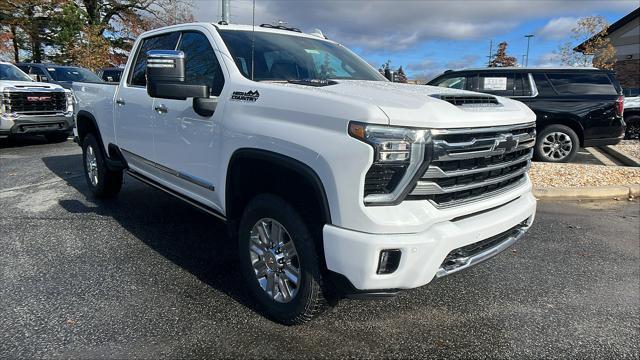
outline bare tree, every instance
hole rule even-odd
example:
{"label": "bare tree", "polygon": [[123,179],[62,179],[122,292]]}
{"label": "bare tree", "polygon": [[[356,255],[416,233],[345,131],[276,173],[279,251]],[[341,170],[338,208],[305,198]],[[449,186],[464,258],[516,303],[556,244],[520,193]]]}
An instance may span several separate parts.
{"label": "bare tree", "polygon": [[[615,48],[611,43],[607,33],[609,25],[605,18],[598,16],[587,16],[579,19],[572,31],[572,41],[568,41],[559,47],[557,52],[563,64],[571,66],[592,66],[604,69],[613,69],[616,59],[616,52]],[[576,42],[581,44],[574,48]]]}

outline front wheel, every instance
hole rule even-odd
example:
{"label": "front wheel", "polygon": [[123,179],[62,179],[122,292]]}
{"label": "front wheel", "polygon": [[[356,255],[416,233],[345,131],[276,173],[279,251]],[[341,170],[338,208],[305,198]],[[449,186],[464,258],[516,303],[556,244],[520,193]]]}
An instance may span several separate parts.
{"label": "front wheel", "polygon": [[239,254],[241,271],[250,294],[267,316],[285,325],[301,324],[313,318],[326,309],[327,305],[323,292],[319,258],[315,249],[315,243],[307,225],[298,212],[288,203],[276,195],[264,194],[256,197],[247,206],[240,222],[239,233]]}
{"label": "front wheel", "polygon": [[576,133],[569,127],[562,125],[550,125],[542,130],[538,136],[535,147],[535,156],[536,160],[547,162],[563,163],[571,161],[576,155],[580,145],[579,139]]}
{"label": "front wheel", "polygon": [[95,197],[107,198],[116,196],[122,187],[123,175],[122,171],[116,171],[108,169],[106,165],[106,160],[101,148],[93,134],[89,134],[82,140],[83,160],[86,181]]}

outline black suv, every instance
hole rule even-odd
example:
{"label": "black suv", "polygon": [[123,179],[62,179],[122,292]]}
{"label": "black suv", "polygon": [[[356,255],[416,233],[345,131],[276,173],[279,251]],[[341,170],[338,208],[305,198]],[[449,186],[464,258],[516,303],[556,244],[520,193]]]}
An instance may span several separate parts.
{"label": "black suv", "polygon": [[483,68],[454,71],[448,71],[432,80],[427,85],[469,90],[513,98],[527,104],[537,114],[537,141],[535,149],[535,158],[541,161],[556,162],[568,162],[576,155],[579,145],[585,147],[616,144],[624,137],[625,125],[622,115],[623,111],[623,101],[622,90],[612,71],[589,68]]}
{"label": "black suv", "polygon": [[96,73],[101,79],[107,82],[118,83],[119,83],[124,69],[120,68],[110,67],[111,68],[107,68],[99,69]]}
{"label": "black suv", "polygon": [[16,66],[29,75],[36,81],[54,83],[68,89],[72,89],[72,82],[82,82],[101,83],[105,81],[89,70],[81,67],[73,66],[68,66],[52,64],[34,63],[17,63]]}

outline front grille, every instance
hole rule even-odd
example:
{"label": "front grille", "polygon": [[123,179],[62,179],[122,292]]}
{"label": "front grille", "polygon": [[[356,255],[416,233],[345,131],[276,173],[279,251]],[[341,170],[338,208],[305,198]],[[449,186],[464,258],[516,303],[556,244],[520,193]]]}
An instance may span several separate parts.
{"label": "front grille", "polygon": [[428,199],[437,207],[441,208],[454,206],[481,199],[513,188],[525,181],[527,171],[530,165],[536,133],[534,123],[502,127],[456,130],[433,130],[433,158],[429,166],[408,196],[409,199]]}
{"label": "front grille", "polygon": [[64,112],[67,108],[67,101],[65,93],[61,91],[52,91],[50,92],[4,92],[3,101],[7,112],[30,115],[43,115]]}

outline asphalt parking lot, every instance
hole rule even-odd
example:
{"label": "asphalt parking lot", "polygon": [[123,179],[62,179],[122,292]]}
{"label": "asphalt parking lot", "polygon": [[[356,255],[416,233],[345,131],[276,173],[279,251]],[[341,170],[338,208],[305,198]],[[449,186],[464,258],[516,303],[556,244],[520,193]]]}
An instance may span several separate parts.
{"label": "asphalt parking lot", "polygon": [[254,312],[243,291],[231,252],[234,248],[219,221],[127,176],[118,200],[96,201],[90,197],[82,174],[80,149],[75,143],[47,144],[35,138],[0,145],[0,358],[108,357],[129,358],[260,357],[264,358],[339,357],[463,357],[636,358],[640,357],[640,204],[636,201],[539,203],[537,220],[527,237],[507,252],[465,272],[404,293],[391,300],[361,301],[345,300],[312,323],[288,328],[269,321]]}

